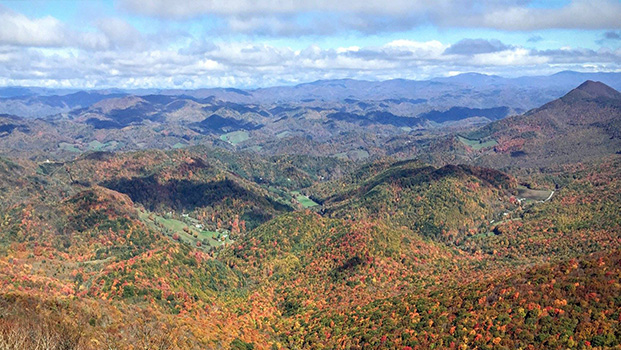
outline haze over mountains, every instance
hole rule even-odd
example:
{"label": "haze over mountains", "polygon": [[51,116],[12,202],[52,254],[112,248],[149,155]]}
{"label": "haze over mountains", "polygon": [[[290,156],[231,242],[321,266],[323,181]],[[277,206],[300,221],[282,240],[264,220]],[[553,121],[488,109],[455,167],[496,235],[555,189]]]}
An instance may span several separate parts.
{"label": "haze over mountains", "polygon": [[[232,150],[242,150],[268,155],[278,154],[307,153],[322,156],[328,155],[356,161],[389,155],[401,157],[419,157],[438,164],[454,161],[466,161],[489,165],[530,164],[533,158],[564,157],[569,160],[618,152],[619,106],[618,92],[601,82],[588,81],[573,90],[573,86],[560,93],[561,87],[581,77],[594,74],[563,72],[550,77],[509,79],[471,74],[427,82],[405,81],[370,82],[354,81],[324,81],[292,87],[270,88],[251,91],[219,90],[185,91],[181,94],[135,95],[120,93],[79,92],[63,96],[35,96],[6,98],[4,103],[24,103],[23,108],[34,110],[58,109],[68,111],[36,119],[8,114],[0,117],[0,153],[28,155],[32,159],[70,159],[85,151],[121,151],[156,148],[165,149],[207,144]],[[267,99],[268,92],[281,91],[292,99],[288,102],[241,102]],[[521,116],[521,106],[534,104],[546,95],[564,95],[558,100],[546,99],[542,104]],[[619,85],[619,72],[597,75]],[[298,100],[294,96],[299,89],[301,95],[318,97]],[[578,152],[571,151],[571,144],[580,145]],[[529,97],[520,101],[516,94]]]}
{"label": "haze over mountains", "polygon": [[534,108],[561,96],[572,88],[587,80],[600,81],[618,90],[621,89],[621,73],[586,73],[563,71],[550,76],[528,76],[517,78],[505,78],[497,76],[472,73],[461,74],[456,76],[422,81],[407,80],[401,79],[375,82],[348,79],[338,80],[324,80],[292,86],[269,87],[256,89],[244,90],[229,88],[221,88],[190,90],[105,90],[83,91],[18,87],[10,87],[0,88],[0,113],[12,114],[27,117],[40,117],[67,112],[76,108],[85,108],[99,101],[124,95],[166,95],[182,97],[186,96],[201,100],[212,97],[220,101],[247,104],[261,104],[289,103],[305,105],[316,103],[342,102],[346,100],[378,101],[385,100],[394,100],[422,105],[412,111],[417,112],[432,108],[445,109],[455,106],[474,108],[508,107],[519,112]]}
{"label": "haze over mountains", "polygon": [[[147,348],[199,349],[438,348],[618,348],[619,318],[621,220],[620,213],[621,93],[603,82],[588,80],[563,88],[582,74],[564,72],[540,81],[469,75],[425,82],[403,81],[369,82],[342,80],[248,91],[225,89],[134,94],[125,92],[75,92],[66,96],[38,94],[2,99],[6,106],[21,106],[25,115],[0,114],[0,311],[0,345],[8,347],[45,341],[67,349],[130,348],[137,344]],[[599,76],[618,86],[618,72]],[[546,96],[555,96],[525,111]]]}
{"label": "haze over mountains", "polygon": [[0,350],[429,350],[621,350],[621,0],[387,1],[180,0],[0,1]]}

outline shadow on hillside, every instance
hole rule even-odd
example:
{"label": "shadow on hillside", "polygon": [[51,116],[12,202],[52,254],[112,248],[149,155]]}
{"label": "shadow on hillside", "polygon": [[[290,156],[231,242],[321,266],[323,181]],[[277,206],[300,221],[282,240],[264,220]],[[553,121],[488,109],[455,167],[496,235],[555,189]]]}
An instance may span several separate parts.
{"label": "shadow on hillside", "polygon": [[173,209],[179,211],[190,211],[196,208],[210,206],[220,203],[228,199],[236,199],[251,203],[255,206],[274,211],[290,211],[291,208],[270,198],[248,190],[230,179],[208,182],[195,182],[183,179],[173,179],[165,183],[160,183],[153,175],[148,177],[134,177],[130,179],[121,179],[104,182],[100,185],[128,195],[133,201],[141,204],[149,210],[162,210]]}

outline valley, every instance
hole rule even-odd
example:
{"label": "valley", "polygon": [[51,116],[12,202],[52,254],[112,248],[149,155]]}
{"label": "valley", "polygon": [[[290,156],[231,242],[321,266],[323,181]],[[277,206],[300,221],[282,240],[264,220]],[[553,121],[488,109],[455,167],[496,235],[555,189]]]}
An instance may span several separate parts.
{"label": "valley", "polygon": [[0,0],[0,350],[621,350],[621,0],[402,1],[248,0],[103,0],[80,1]]}
{"label": "valley", "polygon": [[[71,110],[47,117],[2,116],[0,143],[0,345],[13,349],[17,343],[32,348],[37,340],[71,349],[128,348],[197,349],[343,349],[392,348],[565,349],[614,348],[620,346],[619,314],[621,225],[620,150],[621,93],[600,82],[587,81],[539,107],[518,114],[517,107],[455,107],[409,115],[416,108],[431,108],[415,94],[399,101],[347,99],[270,102],[263,91],[248,92],[249,96],[230,91],[158,95],[99,95]],[[28,339],[19,330],[29,328]]]}

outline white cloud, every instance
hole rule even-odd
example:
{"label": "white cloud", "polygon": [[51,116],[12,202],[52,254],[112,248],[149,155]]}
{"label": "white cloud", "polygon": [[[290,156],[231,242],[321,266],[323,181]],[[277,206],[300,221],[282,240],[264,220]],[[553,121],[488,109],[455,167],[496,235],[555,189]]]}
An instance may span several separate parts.
{"label": "white cloud", "polygon": [[118,18],[103,18],[96,21],[96,26],[103,35],[105,42],[106,40],[105,47],[115,47],[126,48],[138,45],[144,42],[144,38],[140,32],[125,20]]}
{"label": "white cloud", "polygon": [[36,19],[31,19],[21,14],[12,11],[0,5],[0,44],[4,44],[22,46],[40,46],[44,47],[59,46],[66,42],[67,36],[67,30],[63,24],[55,18],[48,16]]}
{"label": "white cloud", "polygon": [[408,30],[423,25],[431,25],[443,27],[456,27],[489,28],[513,31],[526,31],[561,28],[586,29],[621,29],[621,2],[614,0],[572,0],[567,5],[556,8],[536,8],[528,6],[529,1],[519,0],[487,0],[481,1],[457,0],[399,0],[387,1],[381,0],[347,1],[319,0],[310,1],[296,0],[144,0],[118,0],[119,7],[136,14],[152,17],[176,20],[212,16],[225,19],[227,24],[223,31],[272,36],[325,35],[353,31],[364,33],[396,32]]}
{"label": "white cloud", "polygon": [[0,46],[0,85],[26,85],[88,87],[155,88],[194,88],[218,86],[250,87],[297,83],[330,78],[385,79],[399,78],[420,79],[445,75],[451,72],[463,72],[474,71],[511,76],[518,74],[544,74],[566,69],[590,69],[621,70],[621,49],[613,50],[608,49],[594,50],[577,48],[537,51],[519,47],[511,47],[502,51],[472,54],[466,59],[458,55],[444,55],[445,51],[450,45],[437,41],[394,40],[378,47],[349,47],[323,48],[315,44],[301,50],[294,50],[288,47],[246,42],[233,42],[204,45],[208,50],[188,50],[194,44],[190,43],[183,49],[149,48],[145,49],[133,47],[123,50],[90,51],[83,49],[48,49],[11,46]]}
{"label": "white cloud", "polygon": [[468,55],[490,53],[504,51],[510,49],[510,47],[495,39],[490,40],[480,39],[463,39],[458,42],[452,45],[444,51],[444,54]]}
{"label": "white cloud", "polygon": [[132,47],[145,49],[147,43],[159,41],[158,35],[147,37],[141,33],[126,21],[122,19],[113,17],[96,19],[92,27],[76,29],[72,28],[55,18],[50,16],[39,18],[30,18],[22,14],[15,12],[0,5],[0,45],[47,48],[76,48],[90,50],[100,50],[123,49]]}
{"label": "white cloud", "polygon": [[[320,79],[341,78],[375,79],[412,78],[419,79],[445,75],[449,72],[483,71],[504,75],[529,72],[550,72],[566,69],[599,67],[606,70],[621,70],[621,49],[587,49],[578,47],[550,50],[535,50],[503,43],[497,40],[465,39],[452,45],[439,40],[419,41],[408,39],[393,40],[376,46],[349,46],[324,48],[319,45],[310,45],[303,49],[294,49],[284,44],[272,44],[231,40],[221,41],[209,36],[194,39],[173,26],[173,30],[144,34],[121,17],[96,18],[86,30],[72,28],[52,17],[30,18],[0,6],[0,85],[27,85],[89,87],[123,87],[127,88],[233,86],[249,87],[296,83]],[[259,8],[270,21],[262,22],[251,12],[257,9],[234,10],[247,0],[230,0],[232,8],[224,8],[220,2],[180,3],[179,15],[197,6],[213,6],[208,11],[231,14],[224,22],[239,32],[260,33],[267,35],[306,35],[305,26],[296,26],[301,22],[307,26],[320,24],[321,30],[311,33],[329,33],[343,26],[371,31],[392,18],[398,18],[392,27],[406,26],[412,21],[420,21],[422,16],[397,13],[400,7],[415,11],[430,11],[424,17],[439,23],[442,17],[433,17],[453,11],[474,11],[468,0],[440,0],[433,3],[434,10],[423,1],[399,1],[388,3],[382,9],[379,1],[361,2],[351,6],[344,2],[322,1],[313,3],[290,0],[259,1]],[[354,13],[354,17],[339,20],[330,15],[306,18],[296,12],[317,9]],[[509,1],[485,6],[517,8],[521,0]],[[144,11],[156,11],[163,2],[146,2]],[[568,13],[579,9],[589,13],[582,3],[573,2]],[[566,14],[555,18],[551,11],[550,23],[560,23]],[[524,16],[535,9],[527,9],[516,16]],[[612,4],[606,11],[613,13],[616,5]],[[351,18],[372,20],[358,23]],[[291,11],[291,17],[282,14]],[[377,15],[367,14],[377,10]]]}
{"label": "white cloud", "polygon": [[380,51],[387,55],[391,55],[396,58],[401,59],[431,59],[438,58],[446,50],[447,46],[436,40],[424,42],[420,42],[408,40],[395,40],[386,44]]}
{"label": "white cloud", "polygon": [[548,63],[550,59],[544,56],[538,56],[532,55],[530,51],[522,48],[516,48],[518,49],[506,50],[498,52],[476,54],[470,61],[472,65],[485,67],[494,66],[510,66],[515,67],[537,65]]}
{"label": "white cloud", "polygon": [[466,18],[465,24],[469,26],[478,26],[506,30],[523,30],[527,31],[554,28],[569,29],[573,28],[586,29],[608,29],[621,27],[621,2],[613,0],[594,1],[590,0],[574,0],[567,6],[557,9],[539,9],[520,7],[513,7],[485,13],[481,16]]}
{"label": "white cloud", "polygon": [[436,5],[424,0],[394,0],[389,2],[376,0],[358,1],[351,2],[327,0],[258,0],[181,0],[177,1],[165,0],[119,0],[120,7],[136,13],[164,18],[173,18],[182,19],[211,14],[230,15],[267,14],[288,14],[304,12],[333,12],[374,14],[381,13],[399,14],[405,11],[427,11]]}

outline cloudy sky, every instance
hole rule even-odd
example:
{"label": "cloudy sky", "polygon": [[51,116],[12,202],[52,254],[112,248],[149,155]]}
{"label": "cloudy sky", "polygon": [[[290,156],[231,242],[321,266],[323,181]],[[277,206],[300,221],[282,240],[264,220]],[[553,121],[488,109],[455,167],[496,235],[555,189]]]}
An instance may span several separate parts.
{"label": "cloudy sky", "polygon": [[420,79],[474,72],[507,76],[551,74],[562,70],[593,71],[621,71],[621,0],[481,0],[371,0],[351,1],[329,0],[160,0],[59,1],[0,1],[0,86],[18,85],[81,88],[149,88],[256,87],[307,82],[320,79],[347,78],[382,80],[395,78]]}

